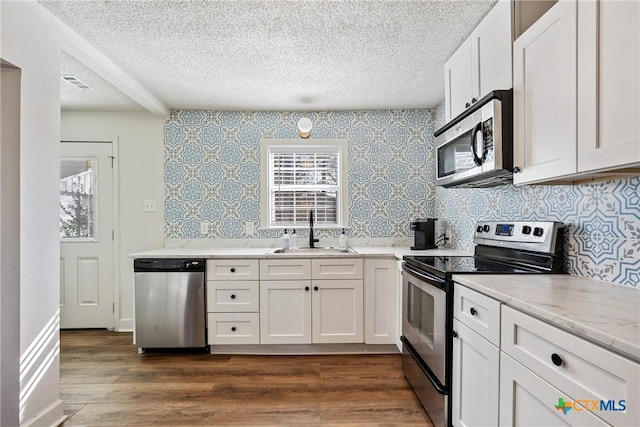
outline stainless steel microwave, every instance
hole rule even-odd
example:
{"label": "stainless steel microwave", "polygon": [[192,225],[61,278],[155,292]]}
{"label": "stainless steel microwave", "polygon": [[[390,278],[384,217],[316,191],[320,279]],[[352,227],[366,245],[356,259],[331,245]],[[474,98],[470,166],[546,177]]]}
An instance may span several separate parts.
{"label": "stainless steel microwave", "polygon": [[512,90],[498,90],[490,93],[472,105],[464,112],[434,133],[435,139],[436,171],[436,184],[445,187],[489,187],[511,182],[513,173],[513,113]]}

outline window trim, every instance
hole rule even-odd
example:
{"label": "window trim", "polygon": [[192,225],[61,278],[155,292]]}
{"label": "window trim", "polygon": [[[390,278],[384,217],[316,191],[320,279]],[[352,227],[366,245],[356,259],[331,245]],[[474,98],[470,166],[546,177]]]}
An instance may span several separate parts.
{"label": "window trim", "polygon": [[[260,199],[260,229],[275,229],[292,228],[289,226],[271,226],[269,223],[269,196],[270,192],[269,161],[269,152],[272,146],[302,147],[305,150],[316,146],[321,148],[329,146],[337,147],[340,154],[340,158],[338,210],[337,214],[338,224],[329,226],[319,226],[319,228],[339,229],[347,227],[349,218],[348,197],[349,186],[348,185],[348,139],[343,139],[262,139],[260,142],[260,156],[261,177],[260,188],[261,192]],[[297,227],[303,229],[308,227]]]}

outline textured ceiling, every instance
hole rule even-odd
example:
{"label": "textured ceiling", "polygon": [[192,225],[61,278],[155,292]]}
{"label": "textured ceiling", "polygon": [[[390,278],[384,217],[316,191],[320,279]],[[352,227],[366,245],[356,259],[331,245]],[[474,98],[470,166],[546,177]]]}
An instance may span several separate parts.
{"label": "textured ceiling", "polygon": [[[39,1],[52,13],[170,108],[181,109],[275,111],[307,111],[416,108],[432,107],[444,98],[444,63],[493,5],[496,0],[416,1],[369,0],[225,1],[106,1]],[[76,96],[71,99],[63,91],[63,107],[81,108],[82,101]],[[95,109],[95,99],[87,99],[87,108]],[[105,106],[122,101],[113,99],[104,99]],[[63,57],[64,67],[71,67]]]}

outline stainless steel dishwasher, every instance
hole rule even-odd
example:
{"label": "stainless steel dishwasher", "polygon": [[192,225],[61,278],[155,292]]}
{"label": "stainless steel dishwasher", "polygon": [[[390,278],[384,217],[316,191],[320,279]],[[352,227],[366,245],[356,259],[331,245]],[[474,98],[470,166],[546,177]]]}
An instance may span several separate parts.
{"label": "stainless steel dishwasher", "polygon": [[135,342],[141,353],[146,349],[179,348],[206,348],[205,259],[134,259],[135,293]]}

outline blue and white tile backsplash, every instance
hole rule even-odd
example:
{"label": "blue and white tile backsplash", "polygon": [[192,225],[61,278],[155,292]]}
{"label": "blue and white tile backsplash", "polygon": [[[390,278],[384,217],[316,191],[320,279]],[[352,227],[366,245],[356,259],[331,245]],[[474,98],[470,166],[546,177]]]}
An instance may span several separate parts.
{"label": "blue and white tile backsplash", "polygon": [[[565,246],[567,268],[570,273],[637,287],[640,281],[640,178],[571,186],[504,186],[485,189],[444,189],[433,184],[434,168],[433,133],[443,122],[443,104],[436,109],[344,112],[323,112],[307,114],[314,123],[312,138],[348,138],[349,145],[349,236],[361,238],[410,238],[409,217],[437,217],[440,229],[449,224],[455,233],[450,247],[470,251],[474,226],[477,220],[530,219],[563,221],[568,227]],[[298,138],[294,125],[303,114],[290,112],[220,112],[175,110],[165,124],[165,238],[170,239],[274,238],[280,231],[260,229],[252,237],[242,234],[245,221],[260,224],[260,156],[259,143],[262,138]],[[319,230],[319,237],[337,237],[337,230]],[[205,237],[200,234],[202,222],[213,224]]]}

